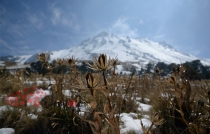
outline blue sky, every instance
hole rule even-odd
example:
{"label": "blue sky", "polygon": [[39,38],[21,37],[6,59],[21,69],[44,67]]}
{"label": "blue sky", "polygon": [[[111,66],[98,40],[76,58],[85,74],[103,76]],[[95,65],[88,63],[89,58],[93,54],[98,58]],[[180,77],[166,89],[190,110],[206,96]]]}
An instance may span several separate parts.
{"label": "blue sky", "polygon": [[113,34],[138,38],[146,37],[155,41],[164,41],[178,50],[203,58],[210,58],[210,0],[129,0],[50,0],[0,0],[0,56],[9,55],[18,55],[39,53],[48,50],[56,50],[65,49],[79,44],[84,40],[90,37],[92,37],[103,31]]}

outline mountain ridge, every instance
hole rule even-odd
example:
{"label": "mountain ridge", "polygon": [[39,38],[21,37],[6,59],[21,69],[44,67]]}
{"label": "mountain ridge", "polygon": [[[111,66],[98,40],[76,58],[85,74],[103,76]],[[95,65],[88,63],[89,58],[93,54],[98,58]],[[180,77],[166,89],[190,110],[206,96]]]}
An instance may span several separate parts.
{"label": "mountain ridge", "polygon": [[[181,52],[177,50],[172,46],[168,44],[165,42],[159,42],[153,41],[147,38],[137,38],[123,37],[112,34],[108,34],[107,32],[102,32],[97,35],[91,38],[89,38],[83,41],[78,45],[70,48],[56,51],[47,51],[46,53],[50,54],[50,61],[57,60],[55,59],[62,58],[62,59],[69,58],[72,56],[79,60],[92,60],[93,58],[98,56],[99,54],[104,53],[108,56],[115,59],[116,55],[118,59],[123,62],[143,62],[141,63],[146,64],[149,62],[157,63],[158,62],[163,62],[167,64],[174,63],[180,64],[185,62],[199,59],[203,65],[210,65],[210,60],[206,59],[202,59],[189,54],[186,54]],[[17,56],[10,57],[11,60],[18,62],[21,64],[27,63],[35,61],[36,54],[31,54],[33,55]]]}

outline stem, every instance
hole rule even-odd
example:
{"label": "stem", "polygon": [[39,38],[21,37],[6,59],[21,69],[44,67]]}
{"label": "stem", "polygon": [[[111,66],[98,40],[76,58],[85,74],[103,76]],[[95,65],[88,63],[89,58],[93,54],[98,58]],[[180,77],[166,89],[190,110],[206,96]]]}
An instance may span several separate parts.
{"label": "stem", "polygon": [[108,89],[107,82],[105,74],[105,71],[103,71],[104,85],[105,83],[106,89]]}
{"label": "stem", "polygon": [[[103,77],[105,86],[108,91],[108,89],[107,81],[105,75],[105,71],[103,71]],[[109,96],[107,98],[110,110],[111,108],[112,110],[112,108]]]}
{"label": "stem", "polygon": [[152,123],[147,131],[147,132],[151,130],[152,126],[154,125],[153,122]]}
{"label": "stem", "polygon": [[[120,134],[119,126],[118,126],[118,123],[115,116],[114,116],[113,119],[111,119],[113,121],[113,123],[111,123],[114,126],[115,130],[117,132],[117,134]],[[108,90],[107,80],[106,80],[105,71],[103,71],[104,84],[105,84],[106,88]],[[107,97],[107,100],[108,100],[108,104],[111,111],[113,110],[113,107],[111,106],[111,102],[109,96]],[[114,124],[113,124],[114,123]]]}
{"label": "stem", "polygon": [[128,91],[128,90],[130,87],[133,76],[133,74],[129,80],[128,87],[127,85],[126,91],[124,97],[124,101],[127,95]]}

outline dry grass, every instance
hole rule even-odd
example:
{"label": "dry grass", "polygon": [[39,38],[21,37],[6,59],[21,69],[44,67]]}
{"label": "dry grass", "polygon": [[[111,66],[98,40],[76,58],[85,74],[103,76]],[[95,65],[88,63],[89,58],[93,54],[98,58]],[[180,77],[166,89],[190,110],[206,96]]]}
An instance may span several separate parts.
{"label": "dry grass", "polygon": [[[30,77],[26,76],[24,70],[17,70],[14,74],[10,74],[7,70],[1,70],[0,85],[0,94],[9,94],[25,88],[38,85],[44,89],[50,90],[51,95],[46,97],[41,101],[42,111],[37,111],[36,109],[25,106],[12,109],[8,109],[3,112],[1,120],[0,127],[14,127],[17,133],[85,133],[105,134],[112,133],[120,134],[119,126],[120,122],[119,115],[124,112],[132,112],[144,114],[139,111],[137,102],[151,104],[153,108],[150,112],[152,124],[149,129],[144,128],[144,124],[141,124],[145,134],[154,133],[167,133],[200,134],[209,132],[210,106],[209,102],[210,96],[210,80],[194,81],[192,82],[187,80],[184,67],[175,67],[171,76],[167,79],[161,77],[160,72],[156,71],[156,74],[145,74],[141,77],[134,74],[121,76],[115,73],[116,67],[119,63],[117,59],[108,59],[106,55],[102,54],[90,64],[88,62],[87,65],[93,71],[83,74],[76,69],[74,57],[65,60],[59,59],[56,62],[56,66],[52,67],[48,62],[48,55],[43,53],[38,56],[38,60],[42,62],[42,67],[47,69],[48,73],[44,76],[32,73]],[[68,100],[77,100],[77,106],[73,108],[68,106]],[[28,117],[29,112],[38,115],[38,119],[32,119]],[[66,74],[62,71],[64,65],[69,67],[70,73]],[[63,94],[64,90],[68,90],[71,94],[69,97]],[[61,70],[59,74],[52,72],[55,68]],[[152,125],[156,125],[156,129],[152,130]],[[127,133],[134,133],[133,130]],[[37,82],[42,80],[42,84]],[[3,96],[2,100],[6,100]]]}

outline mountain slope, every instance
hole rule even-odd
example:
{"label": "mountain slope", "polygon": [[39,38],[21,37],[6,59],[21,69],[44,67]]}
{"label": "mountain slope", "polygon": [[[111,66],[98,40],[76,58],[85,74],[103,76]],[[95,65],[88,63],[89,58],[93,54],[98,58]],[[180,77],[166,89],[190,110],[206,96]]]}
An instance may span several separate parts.
{"label": "mountain slope", "polygon": [[[143,64],[145,64],[149,62],[158,63],[156,62],[175,63],[179,64],[182,63],[198,59],[200,58],[198,58],[192,55],[182,53],[178,51],[171,46],[167,44],[164,42],[157,42],[150,40],[146,38],[137,39],[126,37],[119,37],[115,35],[110,35],[105,32],[103,32],[92,38],[90,38],[82,42],[77,46],[72,47],[68,49],[61,50],[48,52],[50,55],[50,61],[55,60],[59,58],[69,58],[72,56],[76,57],[77,60],[91,60],[95,57],[98,57],[99,54],[104,53],[108,56],[115,59],[116,55],[118,59],[123,62],[129,61],[130,62],[140,62]],[[25,56],[19,56],[19,58],[14,56],[15,60],[22,63],[35,61],[35,55],[29,55]],[[201,63],[205,65],[210,65],[210,61],[206,59],[200,59]]]}
{"label": "mountain slope", "polygon": [[[200,58],[198,58],[192,55],[182,53],[178,51],[171,46],[167,44],[164,42],[157,42],[150,40],[146,38],[138,39],[134,39],[127,37],[119,37],[115,35],[110,35],[105,32],[103,32],[92,38],[90,38],[84,41],[79,45],[65,50],[55,51],[54,50],[51,54],[51,60],[58,58],[56,57],[64,58],[68,58],[72,55],[76,57],[77,59],[82,60],[91,60],[95,57],[97,57],[100,53],[104,53],[113,58],[117,57],[120,61],[124,62],[128,61],[133,62],[141,62],[146,63],[151,62],[158,63],[156,62],[174,63],[178,63],[178,64],[198,59]],[[210,65],[210,64],[207,60],[201,59],[200,59],[203,64],[208,65]]]}

